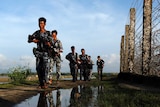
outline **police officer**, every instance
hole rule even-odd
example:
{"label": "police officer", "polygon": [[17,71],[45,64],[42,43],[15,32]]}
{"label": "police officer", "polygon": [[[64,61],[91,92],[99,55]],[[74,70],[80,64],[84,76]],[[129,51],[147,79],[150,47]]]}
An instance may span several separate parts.
{"label": "police officer", "polygon": [[57,34],[58,34],[57,30],[53,30],[51,33],[52,37],[51,40],[51,48],[50,52],[51,50],[50,63],[50,69],[48,77],[49,75],[49,84],[52,84],[52,78],[51,71],[52,73],[54,68],[53,68],[56,64],[56,74],[57,76],[56,77],[57,83],[60,78],[61,74],[60,70],[61,68],[61,55],[60,55],[63,51],[63,49],[61,41],[57,38]]}
{"label": "police officer", "polygon": [[102,73],[104,65],[104,63],[105,63],[103,59],[100,58],[100,56],[97,56],[97,63],[96,61],[97,66],[98,76],[99,80],[102,80]]}
{"label": "police officer", "polygon": [[77,63],[78,65],[79,56],[78,58],[78,53],[75,52],[75,47],[73,46],[71,46],[71,52],[66,55],[66,59],[71,63],[69,63],[71,75],[72,75],[72,80],[74,83],[77,79],[78,67]]}
{"label": "police officer", "polygon": [[84,81],[88,80],[88,74],[87,76],[88,72],[88,66],[87,68],[88,62],[88,56],[89,55],[85,54],[85,48],[84,50],[82,47],[81,52],[83,54],[79,55],[80,63],[80,80],[82,80],[82,74],[84,78]]}
{"label": "police officer", "polygon": [[40,30],[35,31],[33,34],[28,36],[28,41],[29,43],[33,42],[37,44],[37,48],[33,48],[33,52],[36,58],[36,68],[39,80],[40,83],[39,88],[47,88],[48,77],[47,77],[49,69],[49,55],[48,57],[49,44],[50,32],[45,29],[46,23],[46,19],[44,17],[40,17],[38,21],[39,21],[39,26]]}

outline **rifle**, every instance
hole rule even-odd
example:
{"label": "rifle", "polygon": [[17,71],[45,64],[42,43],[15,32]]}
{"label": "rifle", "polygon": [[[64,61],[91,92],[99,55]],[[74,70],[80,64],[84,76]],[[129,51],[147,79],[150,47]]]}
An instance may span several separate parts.
{"label": "rifle", "polygon": [[[33,41],[33,39],[36,39],[40,41],[41,42],[51,42],[50,38],[47,36],[42,36],[40,35],[40,31],[36,31],[33,35],[28,35],[28,43],[34,42]],[[49,33],[48,31],[47,33]]]}
{"label": "rifle", "polygon": [[29,43],[33,42],[34,36],[32,35],[28,35],[28,43]]}

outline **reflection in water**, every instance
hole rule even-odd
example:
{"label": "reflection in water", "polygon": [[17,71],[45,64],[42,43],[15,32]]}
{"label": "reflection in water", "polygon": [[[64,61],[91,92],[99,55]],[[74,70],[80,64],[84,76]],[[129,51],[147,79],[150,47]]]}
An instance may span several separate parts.
{"label": "reflection in water", "polygon": [[[98,89],[98,87],[89,87],[84,85],[81,85],[74,87],[71,89],[60,89],[52,91],[44,91],[40,92],[37,96],[32,97],[32,98],[25,101],[15,106],[16,107],[91,107],[96,105],[97,95],[98,97],[98,91],[102,90],[103,88],[101,85]],[[36,102],[38,103],[35,104],[35,101]],[[34,101],[31,100],[35,99],[34,100]],[[34,103],[30,103],[33,102],[34,102]]]}
{"label": "reflection in water", "polygon": [[91,101],[93,97],[93,93],[91,87],[88,87],[80,85],[81,86],[79,86],[72,88],[70,99],[70,103],[69,107],[82,107],[86,106],[86,107],[90,105],[91,105]]}
{"label": "reflection in water", "polygon": [[90,103],[92,99],[92,92],[91,87],[82,86],[84,87],[80,88],[81,90],[81,102],[83,103],[81,103],[83,107],[86,106],[88,106]]}
{"label": "reflection in water", "polygon": [[48,107],[55,107],[53,99],[53,95],[51,90],[50,92],[47,93],[46,98],[48,99],[49,105]]}
{"label": "reflection in water", "polygon": [[78,86],[76,87],[74,87],[71,92],[70,99],[70,103],[69,107],[74,107],[75,104],[79,105],[79,101],[78,101],[81,95],[80,94],[79,89],[78,91]]}
{"label": "reflection in water", "polygon": [[98,85],[98,93],[103,92],[104,88],[101,84],[99,87]]}
{"label": "reflection in water", "polygon": [[38,102],[37,107],[61,107],[60,95],[60,91],[58,90],[57,89],[56,96],[56,106],[55,106],[53,98],[53,94],[52,91],[49,91],[47,92],[48,91],[42,92],[41,91]]}
{"label": "reflection in water", "polygon": [[61,107],[61,103],[60,96],[60,91],[58,89],[57,91],[56,94],[57,92],[56,101],[56,107]]}
{"label": "reflection in water", "polygon": [[41,92],[39,98],[37,107],[48,107],[47,102],[46,96],[46,92]]}
{"label": "reflection in water", "polygon": [[[42,92],[40,93],[38,102],[37,107],[76,107],[88,106],[91,105],[91,101],[93,96],[92,95],[92,91],[91,87],[88,87],[80,85],[81,86],[77,86],[73,88],[72,89],[70,92],[70,96],[67,97],[70,98],[69,101],[69,105],[68,105],[64,102],[67,100],[64,100],[60,99],[64,97],[64,94],[61,95],[62,88],[60,92],[60,90],[56,90],[56,98],[55,96],[56,100],[55,98],[56,103],[54,103],[54,99],[52,91]],[[62,101],[63,105],[63,106],[61,104]]]}

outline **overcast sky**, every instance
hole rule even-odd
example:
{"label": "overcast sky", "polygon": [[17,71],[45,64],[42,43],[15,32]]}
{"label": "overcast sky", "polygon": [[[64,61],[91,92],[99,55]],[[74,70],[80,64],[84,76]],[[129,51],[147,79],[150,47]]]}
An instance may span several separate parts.
{"label": "overcast sky", "polygon": [[[65,58],[65,55],[70,52],[70,48],[73,44],[76,48],[76,51],[80,54],[81,47],[86,50],[86,54],[91,55],[93,61],[96,63],[97,56],[100,55],[105,62],[104,72],[119,72],[119,60],[120,44],[121,36],[124,34],[125,26],[128,16],[130,7],[133,0],[1,0],[0,7],[0,15],[1,19],[0,30],[0,73],[9,68],[17,66],[28,66],[35,69],[35,58],[32,52],[32,48],[36,46],[34,43],[27,43],[28,34],[31,34],[35,31],[39,29],[38,24],[38,18],[44,16],[47,20],[46,29],[50,31],[56,29],[58,32],[58,37],[61,41],[63,45],[64,51],[62,55],[62,72],[69,72],[68,62]],[[94,66],[94,71],[96,71],[96,66]]]}

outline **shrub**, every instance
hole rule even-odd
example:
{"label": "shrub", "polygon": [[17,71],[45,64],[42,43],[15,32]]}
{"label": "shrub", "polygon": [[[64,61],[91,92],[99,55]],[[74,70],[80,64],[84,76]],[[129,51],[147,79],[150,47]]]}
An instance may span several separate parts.
{"label": "shrub", "polygon": [[8,76],[9,76],[11,80],[18,82],[20,82],[25,81],[28,76],[31,72],[31,71],[32,70],[27,67],[23,67],[19,66],[14,68],[9,69],[9,71]]}

